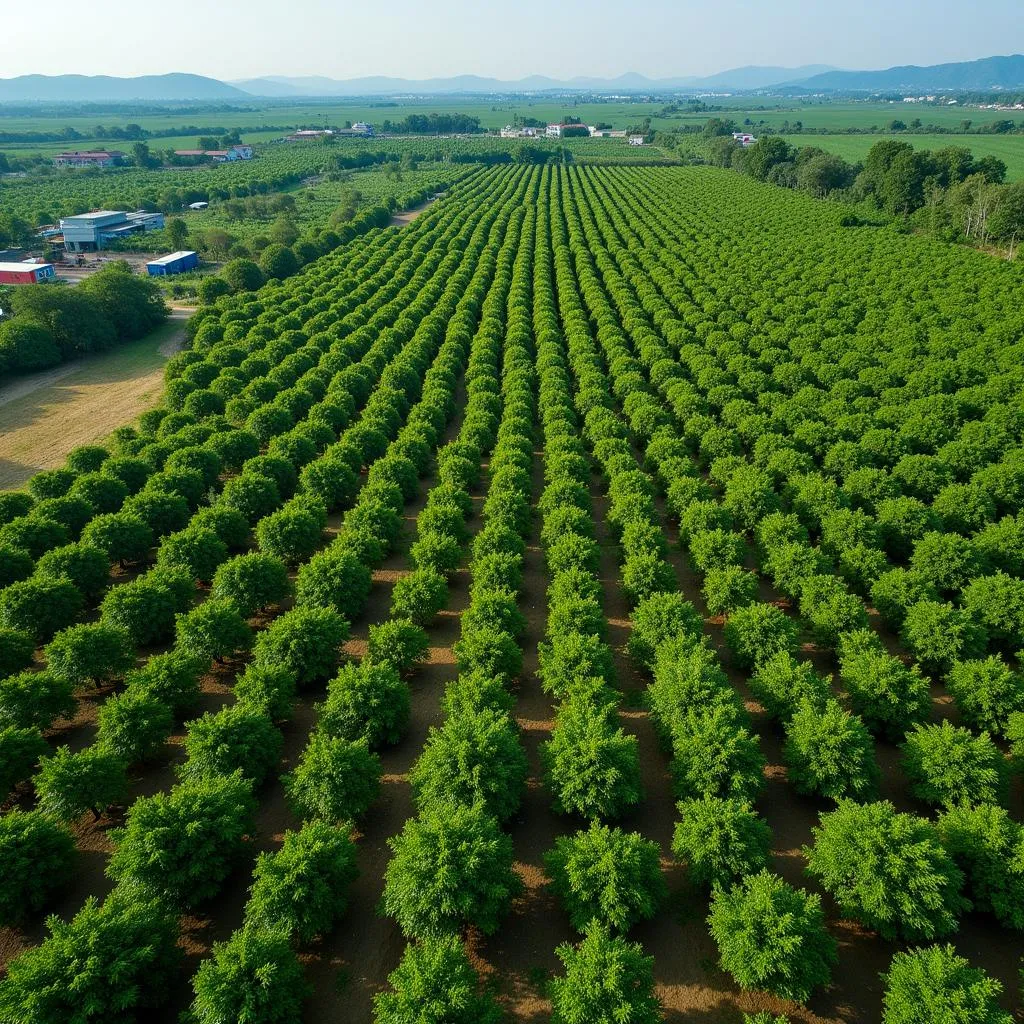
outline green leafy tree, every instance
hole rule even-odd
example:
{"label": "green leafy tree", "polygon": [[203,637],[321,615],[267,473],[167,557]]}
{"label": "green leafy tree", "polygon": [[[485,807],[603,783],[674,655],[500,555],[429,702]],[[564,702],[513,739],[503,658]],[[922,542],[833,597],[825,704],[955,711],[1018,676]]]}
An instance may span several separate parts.
{"label": "green leafy tree", "polygon": [[293,773],[283,777],[286,791],[295,812],[305,819],[318,819],[333,822],[357,819],[369,809],[379,793],[381,770],[379,758],[369,750],[366,740],[350,741],[317,732],[313,734]]}
{"label": "green leafy tree", "polygon": [[274,853],[260,853],[254,872],[254,881],[246,908],[246,924],[282,928],[300,943],[308,943],[317,936],[329,933],[348,905],[348,889],[358,875],[355,846],[347,830],[323,821],[305,822],[299,831],[285,831],[281,848]]}
{"label": "green leafy tree", "polygon": [[340,648],[349,637],[348,625],[343,617],[329,608],[302,607],[294,609],[276,618],[267,629],[259,633],[253,649],[253,662],[261,666],[282,666],[289,669],[295,676],[297,685],[300,690],[327,679],[335,672],[340,655]]}
{"label": "green leafy tree", "polygon": [[554,891],[567,911],[571,922],[578,931],[585,931],[590,921],[596,919],[613,931],[626,932],[636,921],[652,918],[667,895],[667,888],[660,869],[660,851],[657,843],[643,839],[638,833],[629,833],[593,822],[588,830],[557,838],[554,849],[545,854],[544,863]]}
{"label": "green leafy tree", "polygon": [[407,729],[410,716],[410,695],[408,686],[401,680],[396,670],[388,665],[365,660],[359,664],[349,663],[343,666],[338,675],[329,685],[326,702],[317,706],[319,728],[330,735],[350,740],[365,738],[372,749],[398,742]]}
{"label": "green leafy tree", "polygon": [[478,669],[500,677],[510,683],[522,672],[522,651],[517,639],[512,633],[494,626],[481,626],[462,636],[452,647],[460,672],[471,672]]}
{"label": "green leafy tree", "polygon": [[128,811],[125,826],[112,832],[116,850],[108,862],[107,874],[121,883],[131,881],[174,905],[193,907],[214,896],[243,854],[245,837],[252,832],[255,803],[250,784],[238,773],[223,777],[208,777],[181,783],[167,792],[139,798]]}
{"label": "green leafy tree", "polygon": [[251,552],[236,556],[222,563],[216,570],[211,589],[211,598],[233,600],[243,618],[249,618],[269,606],[282,602],[291,592],[291,585],[285,564],[278,557],[260,552]]}
{"label": "green leafy tree", "polygon": [[898,813],[887,800],[863,805],[844,799],[836,811],[822,816],[819,827],[813,829],[814,845],[803,850],[808,862],[807,870],[835,898],[843,914],[854,918],[880,933],[883,938],[916,941],[938,938],[956,931],[959,915],[971,906],[961,895],[964,877],[942,845],[932,823],[910,814]]}
{"label": "green leafy tree", "polygon": [[110,561],[104,551],[83,542],[79,542],[51,550],[42,556],[36,564],[35,570],[38,575],[56,579],[65,577],[73,583],[88,601],[94,601],[108,585],[110,576]]}
{"label": "green leafy tree", "polygon": [[290,1024],[301,1018],[303,1000],[311,990],[287,932],[276,928],[246,926],[234,932],[226,942],[214,943],[210,957],[202,961],[192,983],[195,995],[190,1014],[197,1024],[226,1024],[244,1021],[248,1024]]}
{"label": "green leafy tree", "polygon": [[728,887],[745,875],[752,874],[767,866],[770,854],[771,832],[767,824],[748,803],[735,799],[706,796],[700,798],[681,801],[677,806],[681,819],[675,826],[672,849],[678,859],[686,863],[690,879],[703,888],[717,886]]}
{"label": "green leafy tree", "polygon": [[1024,712],[1024,680],[996,655],[989,658],[957,662],[953,664],[947,678],[947,687],[964,719],[970,726],[997,734],[1005,733],[1011,716],[1015,713]]}
{"label": "green leafy tree", "polygon": [[153,691],[133,684],[118,694],[113,694],[105,700],[98,713],[97,746],[112,753],[128,764],[156,759],[172,731],[174,714],[173,707],[160,699]]}
{"label": "green leafy tree", "polygon": [[1001,1008],[998,1001],[1003,986],[981,970],[970,967],[969,962],[958,955],[952,945],[934,945],[895,954],[888,971],[883,977],[886,987],[883,1000],[882,1024],[918,1024],[922,1021],[941,1021],[945,1024],[1012,1024],[1013,1016]]}
{"label": "green leafy tree", "polygon": [[927,672],[946,673],[954,662],[982,657],[987,643],[987,635],[983,627],[973,619],[969,613],[952,605],[931,601],[920,601],[908,609],[900,637]]}
{"label": "green leafy tree", "polygon": [[49,934],[40,945],[31,948],[10,962],[7,979],[0,989],[0,1019],[35,1024],[92,1024],[145,1016],[165,1003],[180,963],[177,917],[166,905],[130,887],[117,888],[100,907],[94,897],[87,898],[82,908],[69,923],[53,915],[46,921]]}
{"label": "green leafy tree", "polygon": [[101,623],[87,623],[71,626],[59,633],[44,649],[49,671],[57,678],[74,686],[99,685],[108,679],[123,676],[134,664],[134,653],[129,634],[121,628]]}
{"label": "green leafy tree", "polygon": [[222,276],[228,283],[233,291],[254,291],[262,286],[264,280],[263,273],[258,264],[248,259],[234,259],[227,263],[221,272]]}
{"label": "green leafy tree", "polygon": [[135,645],[148,645],[167,639],[174,634],[176,602],[170,588],[158,578],[148,575],[111,588],[107,593],[101,605],[101,622],[126,630]]}
{"label": "green leafy tree", "polygon": [[420,625],[429,623],[448,602],[449,591],[446,577],[434,567],[425,566],[417,568],[411,573],[397,580],[392,591],[391,616],[398,618],[407,618]]}
{"label": "green leafy tree", "polygon": [[122,511],[95,516],[82,531],[82,543],[101,550],[111,562],[116,562],[122,566],[143,561],[147,558],[154,541],[153,531],[143,519],[127,511]]}
{"label": "green leafy tree", "polygon": [[770,717],[786,726],[805,702],[813,708],[824,709],[831,694],[829,679],[818,674],[809,661],[799,662],[788,652],[780,652],[762,661],[749,680],[750,689]]}
{"label": "green leafy tree", "polygon": [[234,689],[237,702],[241,705],[258,710],[267,716],[273,722],[289,721],[293,717],[296,694],[295,676],[287,667],[250,664],[243,673],[236,678]]}
{"label": "green leafy tree", "polygon": [[545,783],[552,794],[555,811],[564,814],[576,814],[589,818],[616,818],[643,798],[636,738],[628,735],[615,724],[613,711],[606,707],[599,707],[581,698],[572,698],[560,706],[551,739],[541,746],[541,757],[545,773]]}
{"label": "green leafy tree", "polygon": [[408,620],[400,619],[392,619],[369,627],[367,659],[370,663],[385,665],[394,669],[401,675],[407,675],[427,659],[429,651],[429,639],[423,628]]}
{"label": "green leafy tree", "polygon": [[49,640],[59,631],[73,623],[83,606],[82,593],[67,578],[51,579],[44,577],[33,577],[26,580],[13,583],[0,592],[0,627],[22,631],[42,642]]}
{"label": "green leafy tree", "polygon": [[508,715],[489,709],[448,719],[439,727],[431,728],[423,751],[408,774],[418,808],[453,800],[468,803],[481,802],[489,812],[502,821],[514,814],[521,802],[526,786],[528,763],[514,723]]}
{"label": "green leafy tree", "polygon": [[522,884],[512,867],[514,854],[511,840],[500,828],[496,820],[480,806],[437,804],[423,810],[417,817],[407,820],[401,834],[389,840],[393,855],[386,871],[381,911],[395,918],[406,937],[426,938],[455,932],[470,923],[486,934],[493,933],[515,897],[522,891]]}
{"label": "green leafy tree", "polygon": [[12,726],[0,727],[0,793],[5,798],[14,786],[23,781],[31,775],[41,756],[51,748],[37,728],[20,728]]}
{"label": "green leafy tree", "polygon": [[794,653],[797,645],[797,624],[780,609],[770,604],[755,603],[734,612],[728,619],[724,628],[724,639],[738,667],[749,669],[757,667],[763,662],[777,653]]}
{"label": "green leafy tree", "polygon": [[751,735],[734,708],[726,703],[689,711],[674,722],[672,737],[673,758],[670,767],[677,796],[683,799],[707,795],[733,797],[743,800],[753,800],[763,787],[765,760],[755,736]]}
{"label": "green leafy tree", "polygon": [[828,983],[837,957],[835,941],[828,932],[818,896],[790,886],[765,868],[757,874],[748,875],[730,889],[714,888],[708,922],[719,952],[721,965],[743,989],[761,989],[804,1004],[814,989]]}
{"label": "green leafy tree", "polygon": [[350,621],[361,615],[368,599],[372,582],[371,568],[342,545],[335,544],[311,558],[299,571],[296,584],[296,596],[298,605],[332,609]]}
{"label": "green leafy tree", "polygon": [[24,631],[0,625],[0,678],[18,672],[27,667],[32,663],[35,645],[32,635]]}
{"label": "green leafy tree", "polygon": [[73,837],[68,831],[38,811],[27,812],[15,808],[0,816],[0,921],[7,925],[16,924],[28,914],[41,912],[71,882],[77,854]]}
{"label": "green leafy tree", "polygon": [[184,745],[188,759],[178,767],[178,775],[185,781],[227,776],[239,770],[254,788],[261,786],[279,762],[284,738],[265,712],[246,703],[240,702],[225,707],[216,712],[208,712],[200,718],[187,723]]}
{"label": "green leafy tree", "polygon": [[142,667],[129,673],[126,679],[127,689],[139,688],[151,694],[155,699],[169,707],[176,719],[194,708],[198,703],[200,691],[198,674],[207,667],[191,657],[179,651],[174,650],[150,657]]}
{"label": "green leafy tree", "polygon": [[986,733],[975,735],[965,728],[944,721],[940,724],[919,725],[909,732],[902,747],[902,767],[908,778],[913,795],[924,802],[948,808],[963,803],[999,803],[1005,800],[1008,780],[1006,764],[1000,751]]}
{"label": "green leafy tree", "polygon": [[157,566],[171,566],[183,569],[192,579],[204,582],[212,581],[218,567],[228,558],[228,547],[212,529],[191,526],[165,538],[161,543],[157,559]]}
{"label": "green leafy tree", "polygon": [[0,727],[48,729],[57,718],[72,717],[76,707],[71,683],[58,678],[48,671],[23,672],[0,679]]}
{"label": "green leafy tree", "polygon": [[95,745],[74,753],[68,746],[60,746],[52,756],[41,758],[38,772],[33,780],[38,796],[38,808],[59,821],[72,822],[90,809],[97,820],[110,805],[123,803],[127,799],[128,789],[125,761],[107,749]]}
{"label": "green leafy tree", "polygon": [[961,805],[945,812],[938,821],[938,828],[943,844],[966,875],[969,893],[977,909],[992,913],[1004,927],[1024,931],[1024,826],[1013,820],[1004,808],[988,804],[973,806]]}
{"label": "green leafy tree", "polygon": [[875,794],[880,777],[871,736],[859,718],[844,710],[837,700],[829,699],[821,709],[805,701],[798,708],[787,726],[783,756],[789,779],[798,793],[815,794],[837,800],[845,797],[866,800]]}
{"label": "green leafy tree", "polygon": [[661,644],[682,635],[697,639],[703,633],[703,620],[696,608],[677,592],[653,594],[638,603],[631,616],[632,627],[628,643],[629,653],[647,668],[652,668],[657,651]]}
{"label": "green leafy tree", "polygon": [[657,1024],[663,1019],[660,1004],[654,992],[653,958],[644,956],[641,946],[612,935],[596,921],[588,926],[584,939],[576,946],[563,944],[555,951],[565,967],[565,975],[552,979],[549,988],[552,1005],[551,1024],[612,1024],[627,1020],[632,1024]]}
{"label": "green leafy tree", "polygon": [[390,991],[379,993],[374,999],[374,1024],[500,1024],[503,1012],[489,993],[480,991],[480,982],[459,938],[453,934],[425,938],[407,945],[400,964],[389,976]]}
{"label": "green leafy tree", "polygon": [[242,617],[236,605],[231,600],[211,598],[190,611],[177,616],[176,639],[178,649],[197,660],[221,661],[249,648],[252,643],[254,633]]}
{"label": "green leafy tree", "polygon": [[274,556],[291,565],[297,565],[307,560],[320,546],[322,535],[322,526],[320,517],[310,509],[290,503],[283,508],[263,518],[257,523],[255,532],[258,546],[262,552]]}

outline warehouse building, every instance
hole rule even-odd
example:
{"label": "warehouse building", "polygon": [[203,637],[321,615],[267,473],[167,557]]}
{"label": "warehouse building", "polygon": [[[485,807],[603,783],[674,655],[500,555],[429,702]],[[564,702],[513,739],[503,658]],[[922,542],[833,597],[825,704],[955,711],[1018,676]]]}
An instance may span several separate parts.
{"label": "warehouse building", "polygon": [[54,279],[55,271],[52,264],[29,261],[22,262],[0,262],[0,284],[9,285],[35,284]]}
{"label": "warehouse building", "polygon": [[106,211],[93,211],[88,213],[61,219],[60,224],[67,252],[94,252],[103,249],[107,243],[126,236],[164,228],[164,218],[162,213]]}
{"label": "warehouse building", "polygon": [[150,276],[166,276],[186,272],[198,268],[199,264],[198,254],[194,251],[179,251],[146,263],[147,271]]}
{"label": "warehouse building", "polygon": [[119,165],[125,155],[119,151],[76,151],[58,153],[53,159],[54,165],[59,168],[79,168],[96,167],[107,168]]}

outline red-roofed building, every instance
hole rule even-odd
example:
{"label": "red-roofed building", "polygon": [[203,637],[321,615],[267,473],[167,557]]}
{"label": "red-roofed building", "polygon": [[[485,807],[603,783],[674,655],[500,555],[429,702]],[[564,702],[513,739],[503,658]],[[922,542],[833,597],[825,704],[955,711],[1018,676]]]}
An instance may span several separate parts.
{"label": "red-roofed building", "polygon": [[75,151],[58,153],[53,160],[55,166],[63,168],[111,167],[118,165],[122,159],[124,154],[119,151]]}

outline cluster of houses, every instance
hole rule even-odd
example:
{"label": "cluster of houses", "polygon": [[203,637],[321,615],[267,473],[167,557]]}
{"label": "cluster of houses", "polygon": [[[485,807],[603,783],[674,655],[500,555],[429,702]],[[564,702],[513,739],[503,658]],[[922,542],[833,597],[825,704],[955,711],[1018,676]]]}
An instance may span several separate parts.
{"label": "cluster of houses", "polygon": [[350,128],[336,129],[325,128],[321,129],[300,129],[284,137],[284,141],[289,142],[314,141],[321,141],[327,138],[362,137],[374,137],[374,127],[366,122],[355,122]]}
{"label": "cluster of houses", "polygon": [[[627,135],[626,130],[616,130],[583,125],[574,123],[555,123],[546,125],[543,134],[545,138],[560,138],[570,135],[582,135],[579,129],[585,129],[589,138],[628,138],[629,145],[642,146],[645,140],[643,135]],[[540,136],[541,130],[535,127],[522,127],[507,125],[499,133],[501,138],[536,138]],[[566,131],[572,128],[572,132]]]}
{"label": "cluster of houses", "polygon": [[[84,169],[93,167],[100,168],[109,168],[121,165],[125,157],[123,152],[115,150],[104,150],[100,151],[69,151],[56,154],[53,159],[54,166],[58,168]],[[174,156],[208,160],[214,163],[222,163],[253,159],[253,147],[244,143],[221,150],[174,150]]]}
{"label": "cluster of houses", "polygon": [[203,150],[199,149],[187,150],[175,150],[174,155],[178,157],[210,160],[214,163],[222,163],[253,159],[253,147],[246,144],[238,144],[223,150]]}

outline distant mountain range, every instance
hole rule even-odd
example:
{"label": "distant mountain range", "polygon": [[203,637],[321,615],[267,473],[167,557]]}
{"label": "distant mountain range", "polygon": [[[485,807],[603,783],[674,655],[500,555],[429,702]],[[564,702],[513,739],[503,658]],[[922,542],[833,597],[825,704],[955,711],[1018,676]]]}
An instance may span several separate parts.
{"label": "distant mountain range", "polygon": [[902,66],[876,71],[854,71],[832,70],[798,80],[792,80],[784,84],[798,85],[803,89],[829,91],[982,91],[1024,88],[1024,55],[995,56],[968,62],[950,63],[928,66]]}
{"label": "distant mountain range", "polygon": [[296,77],[274,76],[227,82],[203,76],[180,73],[124,78],[105,76],[62,75],[58,76],[29,75],[0,80],[0,103],[68,103],[155,101],[213,101],[247,103],[256,98],[287,98],[563,92],[638,93],[723,91],[728,92],[768,89],[798,92],[930,92],[1010,90],[1024,89],[1024,55],[1011,55],[924,67],[908,66],[876,71],[839,70],[825,65],[809,65],[797,68],[746,66],[711,75],[653,79],[633,72],[615,78],[579,77],[563,80],[537,75],[513,81],[469,75],[419,80],[377,76],[341,80],[316,76]]}
{"label": "distant mountain range", "polygon": [[544,92],[549,91],[656,92],[686,89],[757,89],[817,75],[834,69],[826,65],[810,65],[796,68],[747,66],[705,77],[693,76],[653,79],[637,73],[627,73],[614,78],[580,76],[565,80],[536,75],[516,80],[507,80],[469,75],[421,80],[376,76],[341,80],[315,76],[301,77],[272,76],[231,82],[234,86],[253,95],[275,97],[348,96],[469,93]]}
{"label": "distant mountain range", "polygon": [[204,76],[182,73],[127,78],[104,76],[62,75],[57,76],[29,75],[0,80],[0,103],[69,103],[149,100],[191,101],[196,100],[251,101],[251,95],[227,83]]}

